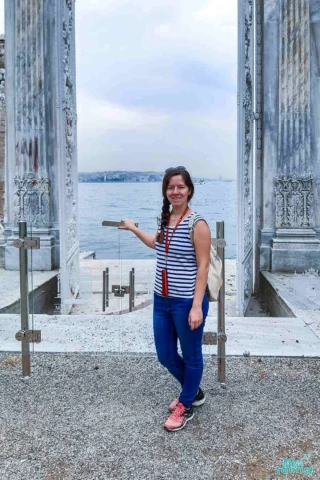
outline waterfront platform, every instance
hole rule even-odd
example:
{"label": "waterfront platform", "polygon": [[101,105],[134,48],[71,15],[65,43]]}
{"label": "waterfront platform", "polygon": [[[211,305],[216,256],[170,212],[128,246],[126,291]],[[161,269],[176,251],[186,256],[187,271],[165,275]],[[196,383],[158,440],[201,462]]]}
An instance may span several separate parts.
{"label": "waterfront platform", "polygon": [[[102,314],[102,272],[109,267],[110,282],[110,290],[112,284],[120,284],[125,285],[129,283],[129,272],[133,267],[135,270],[135,292],[136,290],[135,304],[138,308],[148,304],[153,299],[153,289],[156,264],[156,260],[123,260],[117,259],[109,260],[92,258],[92,252],[82,252],[80,260],[80,266],[83,277],[91,287],[92,295],[85,295],[84,302],[74,306],[71,315]],[[225,262],[225,311],[227,316],[236,317],[236,261],[228,259]],[[111,293],[109,309],[107,307],[105,313],[110,314],[127,310],[128,306],[129,294],[122,298],[115,298]],[[256,304],[253,308],[252,315],[257,316],[263,315],[267,316],[270,314],[260,305]],[[210,303],[209,315],[216,316],[217,312],[217,302]]]}
{"label": "waterfront platform", "polygon": [[[135,268],[135,306],[141,308],[151,303],[152,297],[155,268],[156,264],[155,260],[122,260],[118,259],[108,260],[98,260],[94,258],[94,252],[82,252],[80,256],[80,279],[82,290],[78,302],[71,311],[71,315],[112,314],[128,311],[129,295],[119,298],[110,293],[109,298],[109,305],[103,313],[102,308],[102,277],[104,269],[109,268],[110,279],[109,283],[111,291],[112,284],[129,285],[129,273],[131,269]],[[59,272],[58,270],[50,272],[30,271],[28,279],[29,284],[30,295],[30,305],[35,305],[34,313],[55,313],[54,303],[58,300],[55,297],[57,289],[56,284],[56,279]],[[20,279],[18,271],[10,271],[0,268],[0,313],[19,313]],[[226,315],[236,316],[236,260],[226,260]],[[262,314],[267,316],[269,314],[260,305],[255,308],[252,314],[258,316]],[[216,315],[216,303],[210,303],[210,313],[212,317]]]}
{"label": "waterfront platform", "polygon": [[[85,252],[81,255],[80,264],[82,274],[90,279],[90,293],[83,298],[83,302],[75,305],[70,315],[52,315],[53,309],[47,315],[44,303],[59,272],[33,272],[33,286],[35,295],[43,299],[38,303],[39,308],[34,310],[35,315],[30,315],[30,328],[42,330],[42,342],[34,347],[34,352],[84,352],[135,353],[154,354],[152,323],[152,295],[155,260],[94,260],[94,252]],[[253,297],[248,313],[249,317],[241,318],[236,316],[236,260],[226,260],[226,299],[225,303],[227,340],[226,347],[227,356],[248,354],[254,356],[320,357],[320,312],[315,301],[310,303],[303,293],[295,296],[289,282],[290,276],[263,272],[265,296],[275,314],[279,312],[270,301],[283,305],[280,315],[271,316],[270,311],[258,300]],[[19,303],[19,272],[1,271],[0,296],[0,351],[19,351],[21,346],[15,339],[15,334],[20,328]],[[135,267],[137,296],[136,300],[137,310],[131,313],[117,314],[117,310],[124,310],[128,295],[123,298],[114,298],[110,294],[110,306],[106,312],[102,312],[102,273],[108,266],[110,273],[110,285],[128,279],[130,269]],[[204,332],[216,332],[217,302],[212,302]],[[217,350],[216,345],[203,345],[204,354],[215,355]]]}

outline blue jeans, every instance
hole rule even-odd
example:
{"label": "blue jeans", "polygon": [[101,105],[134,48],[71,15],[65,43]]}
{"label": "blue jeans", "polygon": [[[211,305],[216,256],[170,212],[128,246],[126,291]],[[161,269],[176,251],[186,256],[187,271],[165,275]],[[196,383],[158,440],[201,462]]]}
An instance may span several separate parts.
{"label": "blue jeans", "polygon": [[[192,307],[193,299],[178,298],[172,297],[164,297],[154,294],[154,304],[153,319],[155,346],[160,363],[167,368],[172,375],[179,381],[182,387],[182,391],[179,397],[179,401],[187,408],[191,406],[198,392],[203,372],[202,339],[205,320],[208,313],[209,302],[206,294],[202,304],[203,322],[196,330],[191,330],[188,321],[189,313]],[[178,338],[180,343],[182,353],[182,357],[178,354],[177,347],[177,342]]]}

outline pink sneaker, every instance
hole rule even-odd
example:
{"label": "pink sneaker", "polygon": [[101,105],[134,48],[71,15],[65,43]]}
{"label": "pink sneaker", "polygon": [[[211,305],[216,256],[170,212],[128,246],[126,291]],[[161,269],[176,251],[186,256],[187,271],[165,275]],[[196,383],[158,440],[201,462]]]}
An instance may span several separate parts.
{"label": "pink sneaker", "polygon": [[[204,392],[203,392],[201,388],[199,388],[197,395],[195,398],[195,399],[192,404],[192,406],[197,407],[203,405],[204,402],[206,397]],[[168,408],[170,412],[174,412],[175,409],[179,402],[178,398],[174,399]]]}
{"label": "pink sneaker", "polygon": [[192,419],[194,415],[193,409],[192,405],[191,407],[187,409],[182,403],[178,403],[174,411],[167,420],[164,425],[164,428],[168,431],[174,432],[184,428],[184,427],[188,421]]}
{"label": "pink sneaker", "polygon": [[176,398],[176,399],[172,401],[170,405],[168,407],[169,411],[172,413],[174,412],[179,402],[178,398]]}

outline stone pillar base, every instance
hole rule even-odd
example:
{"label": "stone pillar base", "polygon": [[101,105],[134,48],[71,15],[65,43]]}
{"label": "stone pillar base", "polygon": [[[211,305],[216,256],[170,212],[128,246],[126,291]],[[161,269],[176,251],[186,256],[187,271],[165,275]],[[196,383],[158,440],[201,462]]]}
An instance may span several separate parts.
{"label": "stone pillar base", "polygon": [[[31,255],[28,256],[28,269],[34,271],[52,271],[55,267],[54,255],[55,251],[55,239],[52,235],[34,230],[32,237],[40,237],[40,249],[36,250],[32,250],[32,266],[30,262]],[[13,246],[13,241],[17,239],[18,235],[17,234],[9,237],[5,248],[5,270],[19,270],[19,249]]]}
{"label": "stone pillar base", "polygon": [[317,270],[320,270],[320,241],[316,237],[316,232],[312,229],[282,229],[277,231],[277,238],[274,238],[271,243],[271,272],[276,272],[301,273],[311,268],[311,267]]}

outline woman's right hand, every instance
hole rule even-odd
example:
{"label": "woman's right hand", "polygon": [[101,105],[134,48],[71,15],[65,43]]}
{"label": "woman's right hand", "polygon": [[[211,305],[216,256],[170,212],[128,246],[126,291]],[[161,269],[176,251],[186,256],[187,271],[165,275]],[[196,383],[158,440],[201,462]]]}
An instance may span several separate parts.
{"label": "woman's right hand", "polygon": [[132,230],[137,227],[136,226],[134,221],[130,219],[124,219],[126,220],[121,220],[122,223],[123,221],[123,225],[118,227],[118,229],[127,230],[133,231]]}

